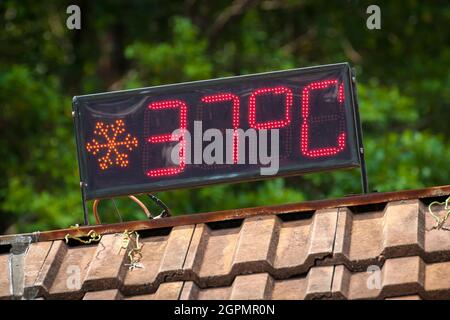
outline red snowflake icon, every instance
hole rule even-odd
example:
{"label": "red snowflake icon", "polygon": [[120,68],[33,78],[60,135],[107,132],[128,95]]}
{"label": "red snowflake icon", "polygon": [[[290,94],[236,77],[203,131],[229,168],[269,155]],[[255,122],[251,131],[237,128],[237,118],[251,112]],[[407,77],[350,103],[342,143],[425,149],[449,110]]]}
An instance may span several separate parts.
{"label": "red snowflake icon", "polygon": [[86,144],[86,150],[96,156],[101,150],[105,150],[106,154],[103,156],[98,158],[98,162],[101,169],[104,170],[114,165],[114,164],[121,167],[127,167],[129,163],[128,154],[120,151],[127,150],[131,151],[138,146],[138,142],[137,138],[133,137],[129,134],[128,134],[119,141],[120,136],[125,132],[125,125],[123,120],[116,120],[114,124],[105,124],[102,122],[97,122],[95,127],[94,134],[103,138],[103,142],[100,142],[94,139]]}

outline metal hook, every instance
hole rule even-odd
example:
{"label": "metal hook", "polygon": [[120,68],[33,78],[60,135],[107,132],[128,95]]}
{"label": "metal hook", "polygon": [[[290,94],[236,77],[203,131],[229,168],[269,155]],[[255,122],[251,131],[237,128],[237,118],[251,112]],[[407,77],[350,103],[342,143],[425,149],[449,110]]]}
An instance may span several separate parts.
{"label": "metal hook", "polygon": [[166,204],[161,200],[159,198],[152,194],[148,194],[148,195],[153,202],[157,204],[161,209],[162,207],[162,212],[156,217],[154,218],[160,218],[169,217],[172,215],[170,210]]}

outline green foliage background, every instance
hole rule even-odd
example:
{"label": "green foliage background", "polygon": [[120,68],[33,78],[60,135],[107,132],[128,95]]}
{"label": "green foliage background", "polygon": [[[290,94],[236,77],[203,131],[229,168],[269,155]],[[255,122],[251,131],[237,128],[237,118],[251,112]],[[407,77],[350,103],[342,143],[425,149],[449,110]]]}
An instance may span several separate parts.
{"label": "green foliage background", "polygon": [[[65,227],[82,221],[77,163],[71,114],[71,97],[75,95],[185,81],[347,61],[356,67],[369,177],[371,190],[390,191],[448,184],[450,171],[447,161],[450,157],[449,127],[450,77],[450,48],[449,43],[450,7],[448,1],[419,2],[414,0],[381,2],[382,30],[366,29],[366,9],[373,1],[276,0],[186,1],[87,1],[0,1],[0,233],[23,232]],[[301,177],[160,193],[161,198],[178,214],[343,196],[361,190],[358,171],[309,175]],[[73,31],[66,28],[66,7],[77,2],[82,12],[81,30]],[[143,214],[126,200],[118,199],[117,203],[122,217],[127,220],[143,218]],[[108,200],[100,208],[105,221],[117,221],[112,202]]]}

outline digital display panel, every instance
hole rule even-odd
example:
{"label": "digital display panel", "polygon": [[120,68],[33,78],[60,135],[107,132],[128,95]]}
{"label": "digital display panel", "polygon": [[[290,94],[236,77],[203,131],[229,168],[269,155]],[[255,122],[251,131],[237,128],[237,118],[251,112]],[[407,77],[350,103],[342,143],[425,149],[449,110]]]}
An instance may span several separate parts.
{"label": "digital display panel", "polygon": [[355,113],[356,105],[350,67],[346,63],[217,79],[74,97],[73,106],[81,180],[85,187],[86,200],[92,199],[173,189],[202,186],[211,184],[255,180],[342,168],[356,167],[360,165],[358,134],[359,127]]}

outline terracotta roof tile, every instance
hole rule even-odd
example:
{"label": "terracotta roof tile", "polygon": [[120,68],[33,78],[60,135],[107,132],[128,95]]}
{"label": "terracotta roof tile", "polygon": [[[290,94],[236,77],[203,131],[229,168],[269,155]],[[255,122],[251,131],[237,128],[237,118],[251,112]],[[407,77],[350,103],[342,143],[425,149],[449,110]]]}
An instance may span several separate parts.
{"label": "terracotta roof tile", "polygon": [[194,225],[189,226],[184,226],[174,227],[168,236],[160,236],[141,238],[142,248],[142,256],[141,263],[145,266],[142,269],[138,268],[133,270],[133,272],[126,272],[125,280],[123,286],[123,291],[129,293],[147,293],[154,292],[161,282],[172,281],[183,278],[185,272],[183,268],[194,231]]}
{"label": "terracotta roof tile", "polygon": [[194,224],[189,226],[185,226],[175,227],[172,231],[168,240],[166,248],[160,266],[159,273],[166,277],[168,280],[172,279],[176,279],[178,275],[182,274],[183,265],[185,261],[189,246],[194,230]]}
{"label": "terracotta roof tile", "polygon": [[0,299],[6,299],[11,297],[11,292],[10,288],[11,284],[10,279],[9,255],[7,254],[3,254],[1,255],[0,256]]}
{"label": "terracotta roof tile", "polygon": [[209,230],[208,226],[203,226],[203,233],[205,245],[202,256],[199,256],[198,264],[194,270],[198,282],[204,286],[208,284],[211,285],[217,285],[222,283],[231,281],[233,279],[229,275],[231,270],[235,249],[239,240],[240,227],[227,229],[215,230]]}
{"label": "terracotta roof tile", "polygon": [[248,273],[249,265],[253,272],[261,272],[269,269],[272,264],[274,259],[279,236],[280,222],[277,216],[263,216],[259,217],[254,217],[245,220],[241,228],[233,257],[232,265],[234,274],[243,274]]}
{"label": "terracotta roof tile", "polygon": [[273,286],[274,282],[272,278],[269,274],[265,273],[261,273],[257,274],[254,274],[239,276],[234,281],[229,299],[237,300],[248,299],[258,300],[270,298],[271,293],[273,290]]}
{"label": "terracotta roof tile", "polygon": [[296,300],[305,299],[306,295],[308,278],[306,277],[298,277],[282,281],[276,281],[274,285],[274,289],[271,298],[278,300]]}
{"label": "terracotta roof tile", "polygon": [[24,294],[25,297],[33,297],[38,295],[39,291],[39,287],[38,282],[42,282],[41,275],[43,271],[44,263],[48,255],[53,244],[52,242],[39,242],[30,244],[25,261],[24,270],[24,289],[25,287]]}
{"label": "terracotta roof tile", "polygon": [[213,287],[205,289],[201,289],[193,282],[188,282],[183,291],[181,297],[182,300],[190,300],[194,299],[199,300],[225,300],[229,299],[231,291],[231,286],[225,287],[216,287],[218,288]]}
{"label": "terracotta roof tile", "polygon": [[431,299],[434,298],[444,298],[448,299],[450,296],[450,281],[447,280],[450,274],[450,262],[435,263],[427,264],[418,256],[388,259],[381,269],[379,287],[374,279],[374,274],[366,271],[352,273],[344,266],[335,266],[335,273],[340,276],[334,278],[333,289],[333,295],[336,297],[351,299],[380,299],[405,295],[417,295],[423,298]]}
{"label": "terracotta roof tile", "polygon": [[388,298],[385,300],[421,300],[420,296],[416,295],[412,295],[410,296],[404,296]]}
{"label": "terracotta roof tile", "polygon": [[275,267],[281,276],[285,277],[306,272],[314,263],[316,259],[321,259],[332,254],[337,221],[337,208],[330,210],[318,210],[311,219],[285,222],[281,228],[280,237],[275,260]]}
{"label": "terracotta roof tile", "polygon": [[183,268],[188,279],[192,279],[196,278],[199,273],[205,252],[207,248],[209,237],[210,239],[210,229],[204,224],[199,224],[194,227],[194,230],[186,257]]}
{"label": "terracotta roof tile", "polygon": [[150,294],[138,295],[126,298],[130,300],[178,300],[180,296],[181,291],[183,287],[183,282],[168,282],[164,283],[161,283],[155,293]]}
{"label": "terracotta roof tile", "polygon": [[[80,299],[83,297],[83,293],[81,289],[89,267],[95,257],[97,246],[95,245],[87,245],[85,246],[79,246],[66,249],[64,257],[62,257],[58,270],[53,280],[52,284],[48,293],[51,298],[58,299]],[[103,286],[100,280],[99,285],[103,290]]]}
{"label": "terracotta roof tile", "polygon": [[88,292],[84,295],[83,300],[118,300],[122,299],[122,296],[118,289],[111,289],[109,290],[105,290],[92,292]]}
{"label": "terracotta roof tile", "polygon": [[157,236],[155,237],[141,239],[141,243],[143,244],[142,251],[142,256],[141,263],[146,267],[141,269],[136,269],[131,272],[127,272],[124,279],[123,290],[130,294],[137,293],[143,293],[155,291],[158,286],[156,282],[162,260],[163,259],[169,236]]}
{"label": "terracotta roof tile", "polygon": [[280,300],[285,299],[310,299],[331,296],[331,287],[334,267],[331,266],[327,267],[315,267],[310,270],[306,276],[298,277],[292,279],[282,280],[276,280],[267,273],[259,273],[248,275],[238,275],[230,286],[200,288],[192,281],[186,282],[180,298],[184,300],[189,299],[276,299]]}
{"label": "terracotta roof tile", "polygon": [[362,214],[356,214],[348,210],[340,210],[339,215],[334,254],[333,264],[339,261],[352,270],[365,270],[369,264],[381,264],[384,259],[406,256],[418,255],[429,261],[439,261],[450,254],[450,238],[447,231],[439,230],[428,231],[434,226],[434,221],[423,204],[420,200],[389,202],[384,211],[370,212]]}
{"label": "terracotta roof tile", "polygon": [[[262,214],[238,220],[180,225],[167,229],[156,229],[140,232],[142,248],[141,268],[130,270],[127,250],[122,249],[122,234],[105,234],[99,243],[87,245],[68,245],[61,240],[32,243],[21,255],[13,252],[0,254],[0,298],[13,298],[12,287],[24,291],[24,298],[67,299],[357,299],[450,298],[450,232],[443,230],[430,230],[434,224],[425,204],[434,199],[406,199],[374,203],[364,206],[340,206],[300,212]],[[11,276],[10,268],[11,263],[17,264],[15,276]],[[379,269],[379,281],[374,278]],[[23,277],[23,288],[19,287]]]}
{"label": "terracotta roof tile", "polygon": [[[31,277],[26,277],[24,293],[27,299],[31,299],[43,296],[47,296],[58,272],[61,264],[67,252],[67,246],[61,241],[52,241],[50,245],[44,259],[33,262],[40,266],[39,272],[35,276],[35,278]],[[35,247],[33,243],[29,251],[32,252]]]}
{"label": "terracotta roof tile", "polygon": [[424,286],[425,291],[427,292],[430,298],[443,298],[450,299],[450,262],[444,262],[442,263],[437,263],[426,266],[426,274]]}
{"label": "terracotta roof tile", "polygon": [[410,257],[391,259],[387,260],[383,267],[382,278],[382,282],[384,294],[389,294],[389,296],[402,294],[403,293],[416,293],[424,286],[425,266],[426,266],[420,257],[414,256],[416,257]]}
{"label": "terracotta roof tile", "polygon": [[[425,251],[423,257],[428,261],[440,261],[449,257],[450,255],[450,238],[449,233],[442,230],[436,230],[438,229],[430,230],[434,227],[435,222],[430,214],[429,215],[427,210],[426,212],[425,221],[425,238],[424,249]],[[440,208],[436,206],[433,210],[434,212],[442,217],[444,216],[444,211],[443,207]],[[446,221],[445,227],[450,228],[450,221]]]}
{"label": "terracotta roof tile", "polygon": [[119,234],[104,235],[97,246],[92,260],[89,265],[83,285],[83,289],[87,291],[94,290],[104,290],[116,288],[122,283],[125,274],[124,261],[126,258],[126,250],[121,249],[122,243],[122,239]]}

